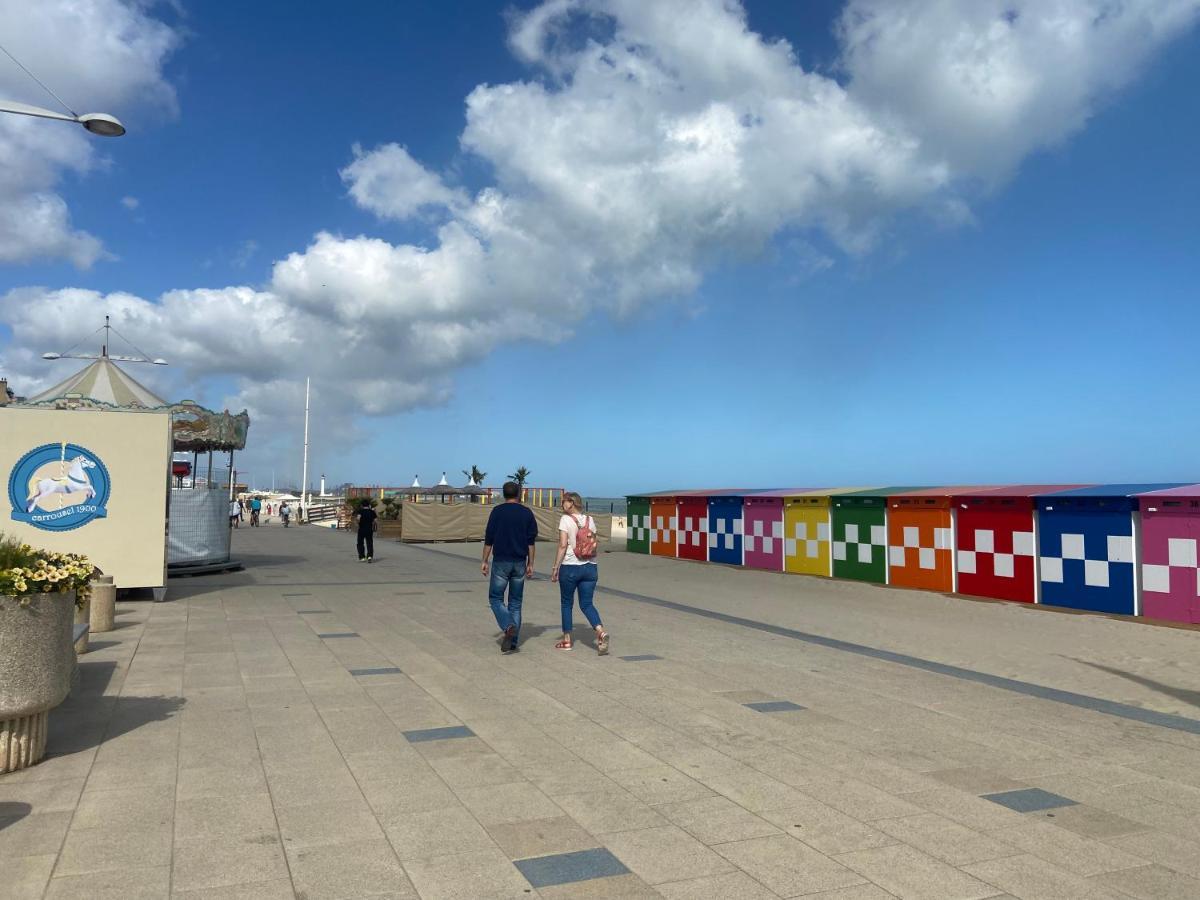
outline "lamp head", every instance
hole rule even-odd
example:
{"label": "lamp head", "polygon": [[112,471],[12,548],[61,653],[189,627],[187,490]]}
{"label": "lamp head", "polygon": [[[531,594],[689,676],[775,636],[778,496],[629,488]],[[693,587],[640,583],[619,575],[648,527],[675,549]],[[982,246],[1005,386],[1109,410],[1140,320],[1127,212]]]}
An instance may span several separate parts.
{"label": "lamp head", "polygon": [[126,130],[122,123],[115,117],[107,114],[97,113],[81,114],[77,120],[85,129],[95,135],[109,137],[117,137],[125,134]]}

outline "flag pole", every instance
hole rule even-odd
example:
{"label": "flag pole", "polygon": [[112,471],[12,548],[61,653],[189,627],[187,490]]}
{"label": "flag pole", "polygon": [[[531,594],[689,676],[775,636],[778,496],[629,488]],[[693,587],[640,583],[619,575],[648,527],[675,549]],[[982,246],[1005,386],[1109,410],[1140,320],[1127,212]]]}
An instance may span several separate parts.
{"label": "flag pole", "polygon": [[309,498],[307,476],[308,468],[309,433],[309,412],[310,378],[306,377],[305,404],[304,433],[303,458],[301,492],[301,519],[306,522]]}

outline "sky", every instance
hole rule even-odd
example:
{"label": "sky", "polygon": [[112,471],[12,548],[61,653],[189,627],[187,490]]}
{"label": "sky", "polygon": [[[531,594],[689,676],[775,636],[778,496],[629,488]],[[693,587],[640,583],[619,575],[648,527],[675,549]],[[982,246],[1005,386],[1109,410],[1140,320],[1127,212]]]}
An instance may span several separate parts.
{"label": "sky", "polygon": [[[522,465],[535,483],[601,496],[680,487],[1199,481],[1196,327],[1200,258],[1200,98],[1200,0],[812,0],[523,0],[508,6],[492,2],[311,4],[0,0],[1,43],[76,110],[118,114],[129,134],[100,140],[67,123],[0,115],[0,375],[26,395],[68,376],[75,364],[39,359],[89,338],[108,313],[123,336],[171,366],[129,370],[164,397],[251,412],[250,444],[238,465],[257,484],[300,480],[304,378],[312,377],[311,477],[360,484],[430,484],[477,464],[494,484]],[[55,101],[0,54],[0,98],[51,106]]]}

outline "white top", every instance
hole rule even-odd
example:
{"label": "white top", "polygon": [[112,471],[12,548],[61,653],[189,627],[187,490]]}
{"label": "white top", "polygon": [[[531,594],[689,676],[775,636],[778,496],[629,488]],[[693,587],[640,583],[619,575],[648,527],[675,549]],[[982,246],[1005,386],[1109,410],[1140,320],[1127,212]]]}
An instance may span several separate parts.
{"label": "white top", "polygon": [[237,500],[232,500],[230,503],[230,516],[239,516],[242,512],[240,504]]}
{"label": "white top", "polygon": [[[562,564],[575,566],[591,564],[596,565],[596,559],[581,560],[574,554],[574,546],[579,527],[579,523],[582,519],[577,519],[573,516],[564,514],[560,519],[558,530],[567,534],[567,549]],[[596,530],[594,520],[588,515],[586,519],[592,531]]]}

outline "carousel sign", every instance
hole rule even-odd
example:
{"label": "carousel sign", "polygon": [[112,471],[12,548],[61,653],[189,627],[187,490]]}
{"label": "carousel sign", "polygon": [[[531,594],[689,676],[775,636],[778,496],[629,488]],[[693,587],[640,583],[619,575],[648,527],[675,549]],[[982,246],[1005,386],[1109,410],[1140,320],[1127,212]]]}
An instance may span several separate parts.
{"label": "carousel sign", "polygon": [[82,446],[66,442],[46,444],[29,451],[20,458],[11,471],[8,488],[12,519],[48,531],[65,531],[79,528],[98,518],[106,517],[111,484],[108,469],[97,455]]}

